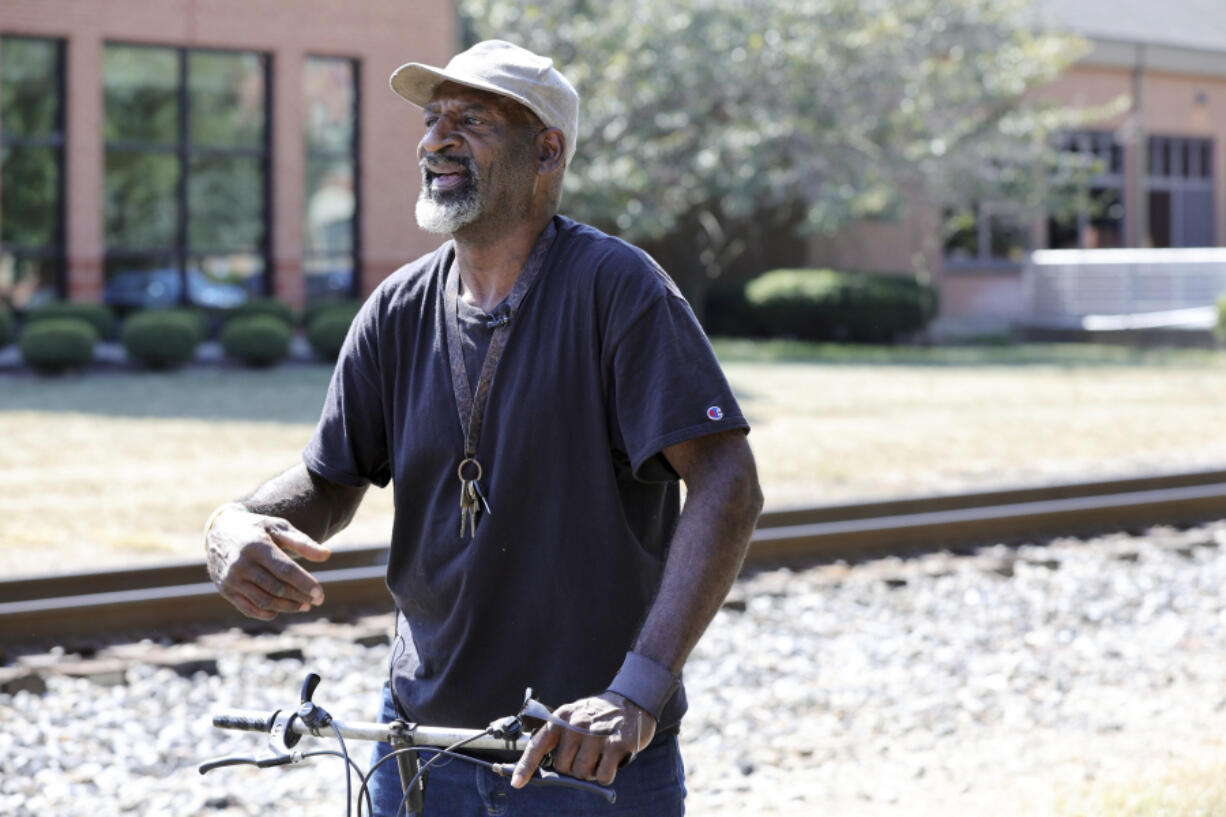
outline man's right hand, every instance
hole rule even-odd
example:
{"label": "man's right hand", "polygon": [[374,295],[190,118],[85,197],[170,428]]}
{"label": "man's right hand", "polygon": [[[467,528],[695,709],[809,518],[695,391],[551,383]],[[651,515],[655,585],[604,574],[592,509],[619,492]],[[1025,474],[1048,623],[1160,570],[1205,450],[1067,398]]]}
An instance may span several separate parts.
{"label": "man's right hand", "polygon": [[247,617],[271,621],[279,612],[303,612],[324,601],[323,588],[314,577],[291,559],[290,553],[314,562],[324,562],[332,552],[283,519],[251,513],[236,506],[221,511],[213,521],[205,540],[206,559],[209,574],[222,596]]}

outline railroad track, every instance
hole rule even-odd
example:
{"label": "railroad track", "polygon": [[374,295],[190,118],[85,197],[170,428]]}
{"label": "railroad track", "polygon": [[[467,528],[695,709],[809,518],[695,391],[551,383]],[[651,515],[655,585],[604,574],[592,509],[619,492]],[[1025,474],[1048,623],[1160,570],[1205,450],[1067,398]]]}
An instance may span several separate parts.
{"label": "railroad track", "polygon": [[[868,557],[1115,530],[1133,530],[1159,524],[1188,524],[1226,517],[1226,469],[976,492],[771,511],[764,514],[752,539],[747,565],[750,569],[778,564],[863,559]],[[158,567],[29,578],[0,582],[0,648],[25,645],[76,644],[129,639],[148,634],[259,625],[241,616],[217,594],[200,562]],[[339,618],[391,609],[384,583],[385,547],[340,549],[315,574],[326,588],[327,601],[308,616]]]}

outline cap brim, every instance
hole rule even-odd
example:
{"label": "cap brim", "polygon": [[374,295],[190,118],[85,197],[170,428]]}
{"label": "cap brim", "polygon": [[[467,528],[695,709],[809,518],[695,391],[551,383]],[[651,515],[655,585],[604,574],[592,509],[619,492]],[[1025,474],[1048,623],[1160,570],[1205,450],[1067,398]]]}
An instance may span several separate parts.
{"label": "cap brim", "polygon": [[419,63],[408,63],[396,69],[390,77],[390,86],[398,95],[419,107],[424,107],[429,101],[435,88],[448,78],[440,71]]}
{"label": "cap brim", "polygon": [[452,82],[472,88],[504,97],[523,105],[544,121],[545,118],[539,110],[525,99],[498,86],[491,84],[451,75],[442,70],[419,63],[408,63],[395,70],[390,78],[390,85],[393,91],[416,106],[424,108],[429,102],[438,86],[444,82]]}

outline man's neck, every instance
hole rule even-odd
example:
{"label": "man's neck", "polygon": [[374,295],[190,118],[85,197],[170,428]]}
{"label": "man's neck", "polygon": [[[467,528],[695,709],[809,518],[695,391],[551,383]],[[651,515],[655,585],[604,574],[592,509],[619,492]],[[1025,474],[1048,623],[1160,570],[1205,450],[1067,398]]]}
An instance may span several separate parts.
{"label": "man's neck", "polygon": [[494,237],[475,237],[460,231],[453,235],[457,264],[462,286],[461,299],[489,313],[508,296],[522,268],[531,254],[537,240],[549,221],[547,217],[539,220],[520,222],[509,226]]}

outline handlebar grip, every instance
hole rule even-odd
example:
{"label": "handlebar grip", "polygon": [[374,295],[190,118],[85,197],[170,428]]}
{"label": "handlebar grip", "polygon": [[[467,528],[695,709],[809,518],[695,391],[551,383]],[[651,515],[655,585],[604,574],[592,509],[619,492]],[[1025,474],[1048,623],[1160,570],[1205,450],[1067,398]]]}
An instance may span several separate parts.
{"label": "handlebar grip", "polygon": [[[614,789],[549,770],[538,768],[529,780],[529,785],[560,786],[578,789],[603,797],[611,806],[616,800],[616,793]],[[500,763],[492,765],[493,770],[501,776],[510,777],[515,769],[515,763]]]}
{"label": "handlebar grip", "polygon": [[251,710],[227,710],[214,714],[212,721],[214,727],[218,728],[244,731],[263,732],[270,732],[277,712],[269,713]]}

